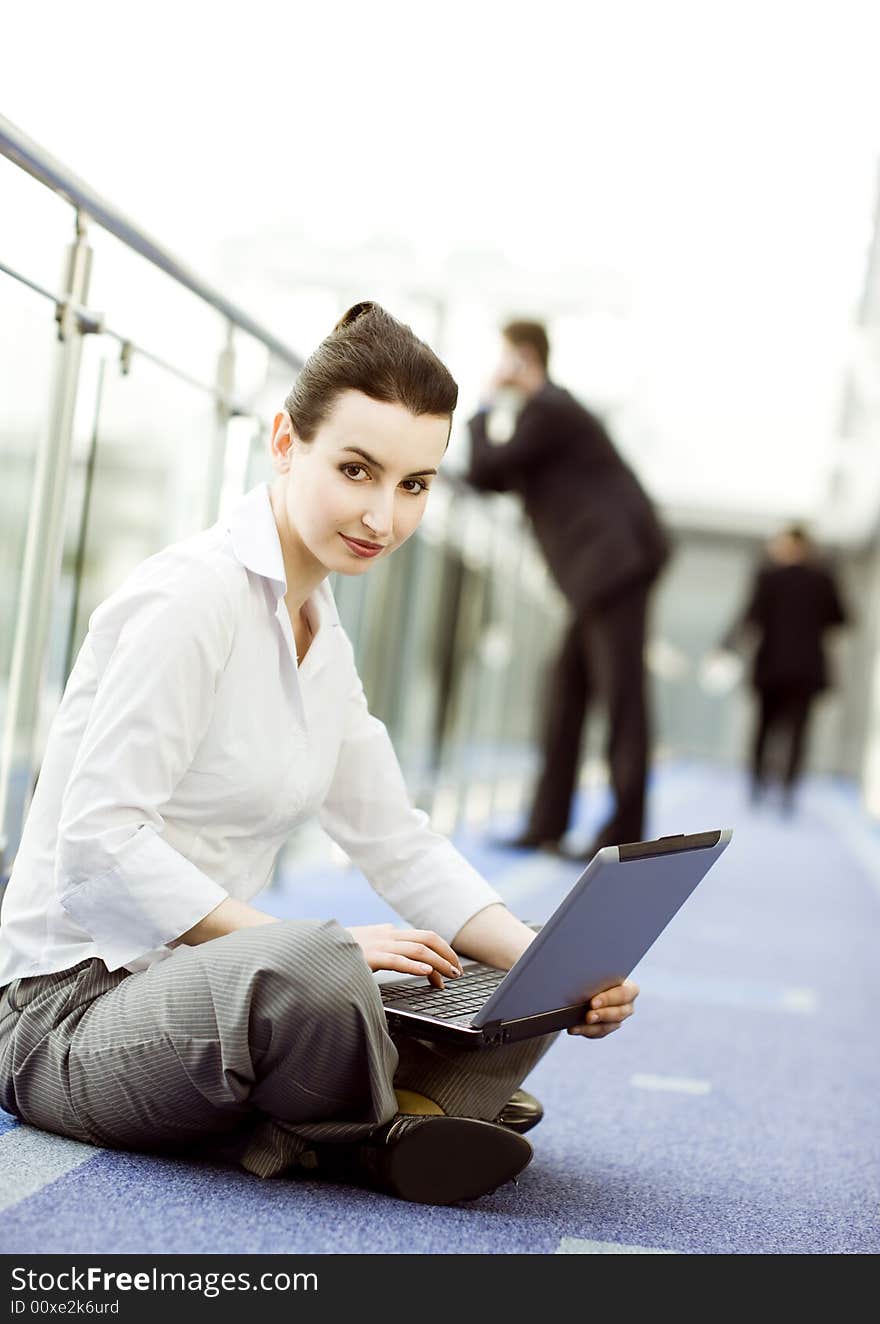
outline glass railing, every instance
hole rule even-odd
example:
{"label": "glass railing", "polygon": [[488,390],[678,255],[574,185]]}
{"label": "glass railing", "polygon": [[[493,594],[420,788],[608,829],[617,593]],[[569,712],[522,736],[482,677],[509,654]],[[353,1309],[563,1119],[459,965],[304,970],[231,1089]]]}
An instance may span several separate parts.
{"label": "glass railing", "polygon": [[[0,843],[5,873],[14,857],[51,723],[93,610],[141,560],[171,542],[206,527],[243,492],[269,474],[269,423],[301,362],[300,354],[183,266],[12,125],[0,118],[0,193],[9,223],[0,257],[0,706],[3,736],[0,770]],[[368,576],[334,583],[342,619],[352,639],[372,710],[388,724],[415,798],[447,829],[511,797],[529,765],[532,737],[529,695],[543,650],[551,647],[562,610],[523,531],[518,509],[503,498],[482,499],[454,480],[436,483],[424,525],[406,547]],[[527,647],[513,645],[518,618],[530,620]]]}

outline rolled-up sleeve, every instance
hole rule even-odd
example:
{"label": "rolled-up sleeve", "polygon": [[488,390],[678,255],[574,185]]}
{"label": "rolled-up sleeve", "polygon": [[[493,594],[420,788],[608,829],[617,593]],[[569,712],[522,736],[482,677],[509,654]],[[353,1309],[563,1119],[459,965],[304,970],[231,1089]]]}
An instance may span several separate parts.
{"label": "rolled-up sleeve", "polygon": [[116,969],[179,937],[225,899],[228,893],[164,840],[162,809],[190,765],[210,723],[217,680],[230,653],[235,617],[221,584],[206,567],[201,573],[189,570],[183,583],[149,583],[107,603],[96,613],[76,667],[94,688],[88,720],[63,797],[56,852],[56,886],[62,908],[93,940],[108,968]]}
{"label": "rolled-up sleeve", "polygon": [[475,913],[503,899],[444,836],[433,831],[427,815],[411,803],[391,741],[383,724],[369,713],[362,686],[355,672],[348,695],[345,733],[332,783],[319,814],[322,826],[367,878],[373,888],[402,918],[415,927],[432,929],[449,942]]}

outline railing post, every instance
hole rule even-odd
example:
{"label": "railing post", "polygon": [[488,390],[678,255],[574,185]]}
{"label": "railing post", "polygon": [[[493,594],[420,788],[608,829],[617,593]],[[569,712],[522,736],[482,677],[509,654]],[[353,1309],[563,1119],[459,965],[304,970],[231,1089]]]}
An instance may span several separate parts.
{"label": "railing post", "polygon": [[2,747],[0,751],[0,872],[7,873],[31,797],[37,757],[36,736],[52,610],[61,574],[73,426],[84,332],[76,309],[87,302],[92,253],[87,241],[85,218],[76,212],[74,241],[67,250],[62,297],[56,308],[59,341],[46,426],[39,443],[28,523],[18,606]]}
{"label": "railing post", "polygon": [[217,359],[216,386],[217,394],[215,412],[215,428],[210,455],[204,524],[211,525],[218,519],[225,472],[228,443],[229,423],[234,413],[231,403],[235,388],[235,369],[234,324],[228,320],[226,330],[226,342]]}

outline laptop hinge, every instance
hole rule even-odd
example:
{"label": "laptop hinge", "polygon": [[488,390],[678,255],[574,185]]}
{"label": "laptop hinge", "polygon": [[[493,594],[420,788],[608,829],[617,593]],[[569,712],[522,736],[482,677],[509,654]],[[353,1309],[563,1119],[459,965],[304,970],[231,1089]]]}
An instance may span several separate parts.
{"label": "laptop hinge", "polygon": [[479,1027],[484,1043],[489,1044],[501,1044],[507,1041],[508,1035],[500,1020],[496,1020]]}

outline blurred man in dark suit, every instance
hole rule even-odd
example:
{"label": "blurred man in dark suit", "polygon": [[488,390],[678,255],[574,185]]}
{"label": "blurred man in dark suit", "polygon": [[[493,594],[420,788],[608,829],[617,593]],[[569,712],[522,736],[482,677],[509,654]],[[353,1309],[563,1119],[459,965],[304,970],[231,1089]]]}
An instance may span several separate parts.
{"label": "blurred man in dark suit", "polygon": [[[643,838],[647,768],[650,736],[643,656],[650,591],[670,552],[667,537],[646,494],[614,446],[600,420],[548,377],[549,341],[543,324],[516,320],[503,327],[500,361],[482,406],[469,423],[471,441],[470,482],[481,489],[519,493],[550,570],[571,608],[571,620],[550,682],[543,748],[543,763],[525,833],[510,845],[556,849],[566,832],[578,777],[583,728],[590,700],[602,702],[607,715],[607,758],[615,807],[588,850],[588,856],[603,845],[637,841]],[[500,445],[491,440],[486,422],[500,393],[514,396],[519,407],[512,433]]]}
{"label": "blurred man in dark suit", "polygon": [[830,687],[830,675],[825,649],[826,632],[849,622],[838,586],[829,566],[821,561],[804,528],[793,524],[770,542],[767,561],[758,568],[752,580],[747,603],[722,641],[722,647],[733,651],[749,635],[757,640],[752,667],[752,685],[758,696],[758,709],[751,754],[751,780],[753,800],[760,798],[768,778],[772,744],[778,745],[784,808],[792,808],[794,790],[803,768],[812,706],[819,693]]}

